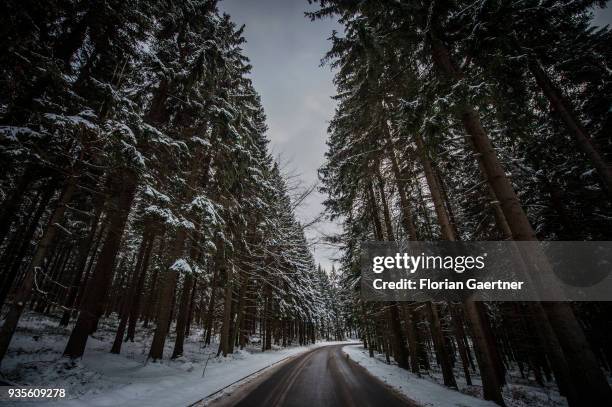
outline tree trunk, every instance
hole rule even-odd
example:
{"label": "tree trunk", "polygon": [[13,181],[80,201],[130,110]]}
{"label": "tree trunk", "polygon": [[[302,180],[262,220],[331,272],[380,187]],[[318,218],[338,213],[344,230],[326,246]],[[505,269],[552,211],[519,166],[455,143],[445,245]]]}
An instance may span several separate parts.
{"label": "tree trunk", "polygon": [[385,183],[378,167],[376,175],[378,181],[379,193],[380,193],[383,215],[387,239],[389,241],[393,241],[395,240],[390,213],[389,207],[387,201],[385,190]]}
{"label": "tree trunk", "polygon": [[120,313],[120,321],[111,350],[111,353],[118,354],[120,353],[127,324],[130,312],[133,307],[133,304],[136,291],[142,275],[144,274],[143,265],[147,250],[152,244],[150,241],[149,235],[145,226],[145,231],[138,251],[136,264],[132,273],[132,279],[128,286],[124,291],[124,298]]}
{"label": "tree trunk", "polygon": [[419,133],[415,133],[414,138],[424,171],[427,182],[433,202],[439,225],[440,225],[442,238],[448,240],[456,240],[453,239],[448,238],[455,235],[455,230],[450,220],[444,204],[443,193],[439,183],[438,178],[433,167],[421,136]]}
{"label": "tree trunk", "polygon": [[483,385],[483,395],[486,400],[492,400],[503,407],[505,404],[501,395],[501,388],[502,384],[497,373],[496,360],[493,354],[494,350],[487,344],[487,335],[485,329],[486,321],[483,321],[476,302],[472,301],[465,301],[463,304],[466,316],[469,322],[470,330],[472,339],[475,345],[474,349],[478,365],[481,373],[481,377]]}
{"label": "tree trunk", "polygon": [[187,273],[184,280],[177,319],[176,326],[176,338],[172,357],[173,359],[183,355],[183,347],[185,335],[185,329],[187,325],[188,309],[190,302],[192,289],[194,281],[193,275],[191,273]]}
{"label": "tree trunk", "polygon": [[397,302],[389,303],[389,319],[393,336],[393,343],[394,357],[399,367],[407,369],[409,368],[408,359],[408,355],[406,351],[404,336],[402,332],[398,306]]}
{"label": "tree trunk", "polygon": [[105,215],[101,221],[100,224],[98,235],[90,251],[83,280],[78,290],[75,302],[74,303],[75,307],[78,308],[82,302],[88,283],[92,273],[92,269],[98,257],[99,253],[99,249],[104,240],[104,238],[108,229],[108,217]]}
{"label": "tree trunk", "polygon": [[467,351],[468,344],[464,340],[465,336],[464,332],[463,321],[457,313],[453,306],[453,304],[449,304],[449,308],[450,312],[455,333],[455,337],[459,353],[461,360],[465,378],[466,380],[466,384],[471,386],[472,384],[469,368],[470,367],[468,354]]}
{"label": "tree trunk", "polygon": [[[44,188],[43,191],[36,191],[31,198],[30,204],[25,208],[23,208],[23,215],[20,220],[20,223],[11,237],[10,242],[3,246],[0,244],[3,249],[2,255],[0,257],[0,281],[4,281],[4,276],[9,273],[7,272],[15,262],[20,263],[23,259],[24,253],[22,257],[18,255],[19,248],[23,247],[26,242],[28,247],[31,242],[31,235],[27,240],[25,237],[28,233],[30,225],[32,226],[31,214],[37,212],[37,208],[40,208],[41,197],[44,195]],[[41,216],[45,212],[46,204],[41,210]],[[54,192],[50,192],[49,199],[50,200]]]}
{"label": "tree trunk", "polygon": [[64,355],[73,358],[83,357],[88,337],[95,329],[103,308],[113,276],[113,268],[120,246],[126,222],[135,194],[137,183],[137,175],[130,171],[123,171],[119,174],[115,175],[116,179],[111,180],[108,196],[111,203],[108,208],[108,232],[96,265],[90,278],[77,321],[64,351]]}
{"label": "tree trunk", "polygon": [[[560,392],[573,404],[578,403],[578,398],[574,383],[572,379],[572,374],[560,344],[541,303],[533,302],[526,303],[526,308],[530,311],[529,316],[533,319],[534,326],[538,327],[536,334],[541,346],[549,354],[551,364]],[[512,232],[497,198],[491,186],[487,182],[487,188],[492,199],[495,213],[496,224],[505,239],[512,239]],[[485,174],[483,165],[479,163],[480,168],[483,175]],[[515,257],[520,260],[520,253],[517,253]]]}
{"label": "tree trunk", "polygon": [[190,334],[190,329],[193,319],[193,315],[195,308],[195,301],[196,293],[198,286],[198,281],[197,276],[195,276],[189,302],[189,309],[186,322],[185,331],[185,335],[187,338]]}
{"label": "tree trunk", "polygon": [[[169,329],[172,318],[172,309],[175,304],[175,296],[174,294],[178,277],[178,271],[170,269],[165,272],[165,276],[162,280],[162,284],[157,324],[152,345],[149,356],[154,360],[161,359],[167,333]],[[191,159],[190,168],[186,182],[187,188],[184,195],[184,202],[189,202],[199,181],[204,184],[207,182],[209,173],[208,167],[205,162],[204,167],[206,171],[202,172],[202,160],[204,152],[202,148],[198,148]],[[187,237],[187,230],[181,228],[176,233],[171,254],[170,253],[171,266],[178,260],[184,256],[184,248]],[[179,352],[182,353],[182,348],[184,337],[185,321],[187,309],[180,306],[180,310],[184,312],[181,330],[177,335],[173,357]],[[159,93],[165,95],[165,89],[160,89]],[[160,111],[159,114],[164,115],[166,111]],[[200,181],[200,175],[204,176]],[[211,154],[207,154],[209,159]],[[188,296],[189,292],[184,295]],[[188,298],[184,299],[188,302]]]}
{"label": "tree trunk", "polygon": [[34,165],[29,164],[26,168],[24,172],[19,179],[15,188],[9,198],[4,201],[0,216],[0,244],[1,246],[12,223],[12,220],[17,212],[27,188],[36,178],[37,171]]}
{"label": "tree trunk", "polygon": [[[238,297],[237,314],[236,322],[234,325],[233,335],[232,335],[234,343],[237,343],[242,349],[243,339],[243,327],[245,318],[244,314],[245,314],[244,308],[245,308],[247,285],[247,279],[244,273],[239,273],[239,283],[240,285]],[[286,339],[285,332],[283,328],[283,340],[285,343],[283,346],[286,346]]]}
{"label": "tree trunk", "polygon": [[408,340],[410,357],[410,363],[411,371],[415,374],[420,375],[419,363],[418,348],[416,329],[416,325],[414,320],[412,316],[412,312],[408,305],[404,305],[404,318],[406,322],[406,328]]}
{"label": "tree trunk", "polygon": [[170,269],[165,270],[162,276],[156,327],[153,340],[149,354],[149,357],[155,361],[163,358],[163,351],[166,338],[172,318],[173,305],[178,275],[178,271],[171,269],[175,261],[181,258],[183,253],[186,236],[186,230],[181,228],[177,233],[173,245],[172,252],[170,256],[171,262]]}
{"label": "tree trunk", "polygon": [[47,253],[49,249],[53,244],[60,224],[63,218],[67,205],[71,199],[76,187],[77,178],[71,175],[54,211],[49,220],[48,225],[38,245],[35,253],[27,270],[19,288],[16,293],[15,298],[9,309],[3,325],[0,331],[0,363],[1,363],[7,351],[13,335],[16,329],[25,305],[30,298],[32,289],[35,281],[37,271],[44,265]]}
{"label": "tree trunk", "polygon": [[449,353],[448,353],[443,333],[437,305],[431,302],[427,302],[428,311],[431,322],[430,327],[433,341],[438,359],[438,362],[442,370],[444,383],[446,387],[457,388],[457,384],[453,373],[453,369]]}
{"label": "tree trunk", "polygon": [[207,310],[205,322],[204,327],[206,332],[205,339],[205,345],[209,345],[211,342],[212,330],[213,328],[214,310],[216,299],[217,284],[219,271],[215,270],[211,284],[211,293]]}
{"label": "tree trunk", "polygon": [[396,183],[400,199],[400,203],[402,210],[402,224],[408,236],[408,240],[416,240],[418,238],[411,207],[406,192],[406,184],[403,180],[395,152],[388,130],[386,128],[386,134],[387,138],[386,147],[392,166],[392,169]]}
{"label": "tree trunk", "polygon": [[[404,336],[401,329],[401,325],[397,303],[395,302],[389,304],[388,316],[392,335],[392,340],[394,357],[399,366],[403,368],[408,368],[408,356],[406,352]],[[392,226],[390,213],[386,197],[384,180],[378,168],[377,169],[377,177],[382,206],[383,210],[383,214],[387,237],[387,241],[394,241],[395,240]],[[376,207],[376,202],[374,202],[375,210],[378,214],[378,210]]]}
{"label": "tree trunk", "polygon": [[[262,342],[262,351],[271,349],[271,307],[272,309],[271,300],[271,289],[270,285],[266,283],[265,292],[264,296],[265,298],[264,308],[262,318],[262,331],[263,335]],[[299,342],[300,345],[303,345],[303,329],[301,321],[297,321],[298,326]]]}
{"label": "tree trunk", "polygon": [[143,295],[143,288],[150,261],[152,249],[154,244],[155,236],[154,232],[145,233],[148,237],[149,242],[146,248],[142,267],[133,293],[129,313],[129,319],[126,338],[124,340],[134,342],[135,331],[141,305],[141,299]]}
{"label": "tree trunk", "polygon": [[[123,289],[125,298],[121,307],[120,313],[120,320],[113,343],[110,353],[116,354],[120,354],[123,341],[123,335],[124,335],[128,319],[129,305],[131,295],[131,291],[132,287],[130,286]],[[134,272],[138,272],[135,269]]]}
{"label": "tree trunk", "polygon": [[30,245],[31,240],[35,233],[41,218],[47,207],[48,203],[55,191],[55,185],[48,185],[39,200],[36,210],[25,232],[22,237],[22,241],[16,254],[13,258],[11,263],[7,262],[7,267],[10,263],[10,267],[4,279],[2,287],[0,289],[0,307],[4,304],[16,277],[22,264],[22,260],[26,254],[27,250]]}
{"label": "tree trunk", "polygon": [[371,329],[366,309],[365,304],[361,303],[362,319],[362,323],[365,328],[365,333],[366,339],[368,346],[369,355],[370,357],[374,357],[374,351],[373,336],[371,332]]}
{"label": "tree trunk", "polygon": [[224,270],[226,274],[225,290],[224,295],[224,305],[223,322],[220,341],[220,350],[225,358],[231,352],[230,335],[230,331],[232,320],[232,305],[233,283],[233,278],[231,269],[225,265]]}
{"label": "tree trunk", "polygon": [[536,82],[555,110],[566,125],[570,133],[575,139],[580,150],[587,156],[599,175],[606,189],[609,196],[612,197],[612,170],[605,161],[598,150],[593,141],[579,121],[568,100],[550,79],[538,60],[530,57],[529,68],[534,77]]}
{"label": "tree trunk", "polygon": [[88,256],[95,237],[102,210],[102,205],[97,203],[95,213],[90,223],[90,229],[87,235],[87,237],[80,242],[77,255],[74,266],[74,274],[68,293],[64,302],[64,307],[67,307],[64,311],[59,325],[65,327],[68,325],[72,312],[70,308],[74,305],[78,292],[78,288],[84,275]]}
{"label": "tree trunk", "polygon": [[[147,329],[150,319],[156,317],[157,313],[157,287],[159,279],[159,272],[160,266],[158,261],[152,275],[151,280],[150,287],[148,288],[149,292],[145,304],[147,304],[147,309],[143,312],[144,316],[143,327]],[[160,258],[162,255],[165,251],[165,246],[167,241],[165,232],[160,239],[160,245],[159,243],[158,253],[160,253]]]}
{"label": "tree trunk", "polygon": [[[504,405],[503,398],[501,392],[502,383],[499,379],[498,372],[494,350],[486,334],[487,328],[478,311],[479,305],[468,300],[464,305],[465,309],[465,314],[469,321],[472,329],[474,344],[477,354],[477,358],[483,382],[483,388],[485,399],[494,401],[500,405]],[[422,139],[420,135],[416,133],[415,138],[418,153],[421,158],[426,178],[430,191],[437,217],[441,230],[443,239],[451,241],[457,240],[455,229],[451,223],[444,203],[441,189],[436,175],[430,161]]]}
{"label": "tree trunk", "polygon": [[382,228],[382,225],[378,208],[376,201],[376,197],[371,182],[368,182],[368,192],[367,190],[368,195],[370,210],[371,211],[374,230],[374,234],[377,240],[381,241],[384,240]]}
{"label": "tree trunk", "polygon": [[[612,391],[591,350],[581,327],[575,317],[569,303],[545,302],[543,307],[562,347],[569,365],[574,369],[573,381],[579,394],[578,398],[582,405],[598,405],[601,400],[612,400]],[[465,103],[460,108],[459,116],[467,132],[471,139],[474,150],[478,153],[488,180],[496,196],[500,202],[505,217],[512,232],[514,240],[537,241],[537,237],[503,168],[487,135],[482,127],[478,113],[469,104]],[[436,65],[442,72],[453,80],[460,79],[463,75],[455,67],[448,51],[441,41],[433,39],[432,54]]]}

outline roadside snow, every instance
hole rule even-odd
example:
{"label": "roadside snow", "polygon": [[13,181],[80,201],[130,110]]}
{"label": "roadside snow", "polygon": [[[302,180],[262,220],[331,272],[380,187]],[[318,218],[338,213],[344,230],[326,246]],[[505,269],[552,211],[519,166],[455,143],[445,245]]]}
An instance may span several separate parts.
{"label": "roadside snow", "polygon": [[[304,347],[295,347],[263,353],[250,353],[246,351],[239,351],[227,358],[213,357],[209,361],[203,378],[203,363],[194,363],[185,359],[172,362],[142,364],[138,362],[127,363],[110,359],[106,353],[85,357],[83,361],[90,369],[121,383],[120,385],[94,397],[74,400],[55,404],[59,406],[94,406],[179,406],[183,407],[196,402],[223,388],[279,361],[306,351],[321,344]],[[175,364],[183,364],[183,366],[171,366]],[[216,343],[212,346],[216,349]]]}
{"label": "roadside snow", "polygon": [[[363,345],[352,345],[343,347],[343,351],[355,362],[362,366],[371,374],[389,385],[410,399],[424,406],[439,407],[498,407],[497,404],[450,389],[434,381],[434,377],[426,377],[420,378],[412,373],[393,364],[387,364],[381,355],[371,358]],[[565,406],[565,400],[556,394],[548,393],[546,389],[537,388],[515,384],[511,384],[504,387],[504,398],[508,406],[515,407],[540,406]],[[467,392],[476,390],[476,386],[466,387],[464,382],[458,376],[457,380],[461,390]],[[474,378],[474,384],[480,384],[480,380]]]}
{"label": "roadside snow", "polygon": [[494,403],[463,394],[440,385],[434,382],[418,377],[410,372],[395,365],[389,365],[375,357],[370,359],[367,349],[366,351],[362,345],[352,345],[343,347],[343,352],[349,355],[349,358],[365,368],[371,374],[389,385],[410,399],[424,406],[447,407],[499,407]]}
{"label": "roadside snow", "polygon": [[[233,383],[286,358],[305,352],[312,348],[332,344],[324,342],[309,346],[293,347],[262,352],[256,346],[243,350],[239,350],[225,358],[216,356],[218,344],[202,347],[200,341],[203,332],[195,331],[185,342],[185,355],[175,360],[164,360],[160,363],[146,362],[147,352],[152,339],[152,330],[139,328],[135,342],[124,343],[121,354],[116,355],[109,353],[117,323],[115,317],[102,320],[98,331],[89,339],[83,359],[73,362],[61,356],[71,329],[57,327],[57,320],[28,313],[21,321],[8,354],[2,365],[2,378],[18,385],[43,386],[67,389],[68,399],[59,401],[20,402],[21,407],[46,405],[71,407],[82,406],[162,407],[187,406]],[[169,337],[166,342],[164,356],[168,357],[172,351],[175,338]],[[223,392],[229,392],[237,386],[232,386]]]}

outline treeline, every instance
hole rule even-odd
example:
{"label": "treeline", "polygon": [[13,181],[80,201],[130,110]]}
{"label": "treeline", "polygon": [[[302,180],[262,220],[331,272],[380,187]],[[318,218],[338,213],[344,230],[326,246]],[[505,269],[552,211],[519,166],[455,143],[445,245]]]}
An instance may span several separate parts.
{"label": "treeline", "polygon": [[331,38],[332,47],[324,60],[339,71],[335,78],[338,106],[330,127],[326,164],[319,170],[330,214],[343,222],[343,232],[335,240],[342,248],[341,272],[346,287],[355,288],[341,307],[350,310],[350,319],[359,326],[362,337],[371,354],[381,352],[417,374],[432,368],[431,353],[442,372],[445,386],[457,387],[457,374],[470,384],[476,368],[482,380],[484,398],[504,406],[502,390],[511,369],[542,384],[553,379],[570,406],[611,405],[612,393],[605,372],[612,370],[612,309],[608,303],[367,303],[360,299],[360,242],[370,240],[609,240],[612,235],[611,175],[612,141],[612,30],[591,27],[591,7],[606,4],[602,1],[364,1],[321,0],[319,10],[308,14],[312,18],[337,17],[346,31]]}
{"label": "treeline", "polygon": [[111,352],[120,353],[123,341],[134,340],[136,330],[155,327],[149,358],[161,360],[166,339],[171,331],[176,336],[172,357],[181,356],[185,337],[195,325],[202,328],[205,345],[218,336],[219,352],[225,356],[257,335],[264,351],[274,344],[308,343],[328,333],[334,317],[328,306],[328,280],[317,271],[300,223],[295,220],[291,191],[267,149],[265,117],[258,95],[247,76],[251,67],[241,48],[243,31],[218,11],[215,0],[155,1],[60,0],[51,2],[3,1],[1,16],[0,157],[0,255],[1,277],[0,301],[6,313],[0,333],[0,361],[5,355],[25,309],[60,317],[62,327],[75,322],[63,354],[74,359],[83,356],[89,335],[95,332],[100,318],[115,313],[120,321]]}

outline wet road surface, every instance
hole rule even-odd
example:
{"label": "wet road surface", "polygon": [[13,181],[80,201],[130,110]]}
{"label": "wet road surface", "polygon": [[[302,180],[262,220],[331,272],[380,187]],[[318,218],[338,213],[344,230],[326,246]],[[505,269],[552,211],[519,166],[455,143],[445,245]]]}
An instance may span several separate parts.
{"label": "wet road surface", "polygon": [[210,404],[210,406],[267,407],[283,407],[356,406],[382,406],[386,407],[415,406],[415,404],[403,398],[377,379],[370,375],[360,366],[346,357],[342,350],[343,345],[335,345],[322,347],[299,356],[285,363],[252,385],[237,389],[235,394],[224,400]]}

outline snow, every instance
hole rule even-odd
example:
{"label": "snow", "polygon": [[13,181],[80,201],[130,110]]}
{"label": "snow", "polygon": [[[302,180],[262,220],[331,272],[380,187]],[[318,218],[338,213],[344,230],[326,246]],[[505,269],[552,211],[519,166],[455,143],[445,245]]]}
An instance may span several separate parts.
{"label": "snow", "polygon": [[[475,397],[469,394],[481,395],[480,380],[473,377],[474,386],[466,386],[461,377],[456,377],[460,391],[450,389],[435,381],[436,377],[423,375],[421,378],[407,370],[401,368],[394,364],[386,364],[383,355],[377,355],[371,359],[367,350],[361,345],[352,345],[343,347],[343,351],[349,358],[363,367],[371,374],[384,382],[408,398],[423,406],[442,407],[499,407],[495,403]],[[567,406],[565,399],[559,396],[557,392],[550,389],[518,384],[505,385],[503,392],[503,397],[508,407],[542,407],[547,406],[554,407]]]}
{"label": "snow", "polygon": [[447,388],[427,379],[420,378],[410,372],[395,365],[389,365],[375,357],[370,358],[366,349],[361,345],[351,345],[343,348],[343,352],[347,354],[349,358],[365,368],[371,374],[389,385],[410,399],[425,406],[448,407],[462,407],[466,406],[477,407],[493,407],[498,406],[494,403],[463,394],[457,391]]}
{"label": "snow", "polygon": [[209,224],[223,224],[223,219],[220,215],[219,212],[221,208],[212,201],[205,195],[198,195],[186,206],[187,210],[199,210],[206,218]]}
{"label": "snow", "polygon": [[39,133],[27,127],[9,126],[0,126],[0,135],[9,141],[14,142],[18,142],[18,136],[22,135],[29,137],[39,137],[40,135]]}
{"label": "snow", "polygon": [[144,209],[144,213],[157,216],[162,219],[168,225],[174,227],[181,227],[187,230],[195,230],[195,225],[191,221],[184,218],[175,216],[171,210],[167,208],[163,208],[157,205],[149,205]]}
{"label": "snow", "polygon": [[[120,355],[110,354],[110,349],[117,324],[117,319],[112,317],[101,320],[99,329],[88,341],[84,357],[74,363],[61,356],[71,328],[60,328],[56,319],[30,313],[23,316],[6,358],[3,362],[1,379],[20,385],[33,385],[66,388],[68,399],[57,401],[19,402],[24,407],[46,405],[67,407],[76,406],[104,407],[108,406],[137,407],[166,407],[190,405],[214,393],[226,394],[236,389],[242,380],[275,363],[317,347],[335,343],[318,343],[314,345],[284,348],[275,348],[271,351],[262,352],[256,343],[225,358],[216,356],[218,344],[214,343],[205,348],[201,346],[202,331],[197,330],[185,340],[183,356],[174,360],[165,359],[160,362],[147,362],[147,353],[152,340],[153,330],[138,327],[135,343],[125,342]],[[164,355],[167,359],[171,354],[175,339],[171,335],[166,341]]]}
{"label": "snow", "polygon": [[[51,121],[57,122],[61,122],[66,124],[79,127],[79,126],[83,126],[91,130],[95,130],[98,128],[95,124],[83,117],[78,115],[69,115],[69,116],[50,113],[45,113],[44,117]],[[89,111],[84,111],[85,115],[89,115]]]}
{"label": "snow", "polygon": [[181,273],[191,273],[193,272],[192,268],[187,261],[187,260],[180,258],[182,259],[177,259],[172,265],[169,270],[175,271]]}
{"label": "snow", "polygon": [[169,197],[156,189],[149,185],[146,185],[143,192],[144,195],[152,199],[157,199],[162,202],[166,203],[170,203],[171,201]]}
{"label": "snow", "polygon": [[200,145],[204,147],[210,147],[211,145],[209,141],[200,137],[194,136],[191,138],[192,142],[193,142]]}

